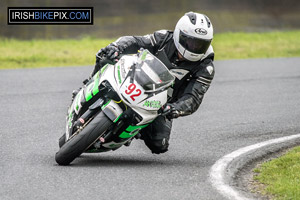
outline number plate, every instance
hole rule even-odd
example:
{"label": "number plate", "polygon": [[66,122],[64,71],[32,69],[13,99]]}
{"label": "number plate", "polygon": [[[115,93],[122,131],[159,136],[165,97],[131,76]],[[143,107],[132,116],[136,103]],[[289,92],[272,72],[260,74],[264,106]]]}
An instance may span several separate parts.
{"label": "number plate", "polygon": [[125,97],[127,101],[134,105],[138,104],[141,101],[146,98],[147,95],[144,94],[144,89],[138,84],[134,81],[133,83],[130,83],[130,78],[127,78],[123,84],[120,89],[121,94]]}

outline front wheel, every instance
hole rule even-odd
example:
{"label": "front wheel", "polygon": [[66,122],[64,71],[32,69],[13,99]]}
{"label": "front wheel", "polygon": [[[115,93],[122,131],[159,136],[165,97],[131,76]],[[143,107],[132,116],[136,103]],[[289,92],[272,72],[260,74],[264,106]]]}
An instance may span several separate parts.
{"label": "front wheel", "polygon": [[66,138],[66,134],[64,134],[60,137],[59,142],[59,146],[60,148],[64,145],[66,141],[65,142]]}
{"label": "front wheel", "polygon": [[75,158],[79,156],[92,144],[114,123],[109,119],[106,116],[103,112],[100,112],[100,113],[96,115],[94,119],[80,132],[64,144],[59,150],[56,154],[55,157],[56,162],[60,165],[69,165]]}

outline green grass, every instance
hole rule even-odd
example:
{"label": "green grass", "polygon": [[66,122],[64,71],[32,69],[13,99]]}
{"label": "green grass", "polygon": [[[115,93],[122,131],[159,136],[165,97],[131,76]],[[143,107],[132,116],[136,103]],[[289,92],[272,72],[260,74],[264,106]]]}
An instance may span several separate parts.
{"label": "green grass", "polygon": [[296,147],[281,157],[264,163],[253,171],[259,175],[254,176],[254,180],[255,180],[265,185],[261,191],[263,195],[271,195],[274,199],[287,200],[295,200],[300,199],[300,147]]}
{"label": "green grass", "polygon": [[67,40],[27,40],[5,39],[1,38],[0,41],[0,69],[15,68],[31,68],[36,67],[59,66],[70,66],[89,65],[93,65],[95,60],[95,55],[98,50],[114,40],[85,38],[77,40],[73,39]]}
{"label": "green grass", "polygon": [[[54,66],[70,66],[93,65],[95,60],[95,53],[101,48],[115,40],[113,39],[97,39],[89,37],[80,39],[58,40],[21,40],[0,38],[0,69],[15,68],[28,68]],[[288,32],[252,33],[228,33],[216,34],[213,41],[213,44],[217,60],[232,59],[260,58],[283,57],[300,57],[300,31],[290,31]]]}
{"label": "green grass", "polygon": [[284,57],[300,57],[300,31],[291,31],[289,32],[281,32],[259,33],[232,33],[218,34],[214,39],[213,44],[217,59],[233,59],[256,58],[261,58]]}

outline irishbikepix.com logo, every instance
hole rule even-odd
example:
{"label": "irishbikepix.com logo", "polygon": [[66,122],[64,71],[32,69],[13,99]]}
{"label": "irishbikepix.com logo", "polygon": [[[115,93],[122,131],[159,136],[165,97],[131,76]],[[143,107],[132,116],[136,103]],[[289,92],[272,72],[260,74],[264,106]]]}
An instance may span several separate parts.
{"label": "irishbikepix.com logo", "polygon": [[93,7],[50,7],[8,7],[7,19],[9,25],[32,25],[36,24],[41,25],[48,24],[59,25],[63,25],[67,24],[70,25],[74,24],[81,25],[93,25]]}

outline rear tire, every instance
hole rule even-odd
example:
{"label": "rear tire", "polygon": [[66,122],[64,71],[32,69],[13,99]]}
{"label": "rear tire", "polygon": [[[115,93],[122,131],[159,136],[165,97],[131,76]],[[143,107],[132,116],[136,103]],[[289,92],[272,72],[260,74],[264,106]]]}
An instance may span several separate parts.
{"label": "rear tire", "polygon": [[106,116],[103,112],[100,112],[100,113],[96,115],[94,119],[80,132],[79,133],[64,144],[63,145],[56,154],[55,157],[56,162],[60,165],[69,165],[75,158],[79,156],[92,144],[114,123],[109,119]]}

